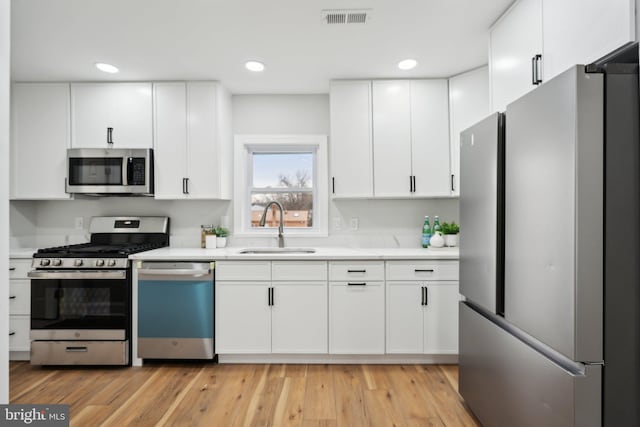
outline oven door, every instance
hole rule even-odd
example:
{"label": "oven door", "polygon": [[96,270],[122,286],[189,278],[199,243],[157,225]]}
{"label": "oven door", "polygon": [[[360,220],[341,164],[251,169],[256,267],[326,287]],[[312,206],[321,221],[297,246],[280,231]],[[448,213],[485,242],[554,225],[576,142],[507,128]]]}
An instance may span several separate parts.
{"label": "oven door", "polygon": [[30,336],[32,340],[124,340],[129,338],[130,322],[130,278],[127,270],[111,270],[107,271],[89,270],[58,271],[50,270],[37,270],[29,273],[31,280],[31,332]]}

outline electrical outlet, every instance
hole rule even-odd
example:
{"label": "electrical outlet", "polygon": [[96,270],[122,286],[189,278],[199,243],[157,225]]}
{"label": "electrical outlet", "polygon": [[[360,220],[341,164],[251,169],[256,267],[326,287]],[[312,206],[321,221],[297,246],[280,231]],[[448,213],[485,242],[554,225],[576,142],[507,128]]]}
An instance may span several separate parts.
{"label": "electrical outlet", "polygon": [[359,222],[358,218],[351,218],[350,221],[350,226],[352,230],[358,230],[359,226]]}
{"label": "electrical outlet", "polygon": [[341,230],[341,218],[339,217],[337,217],[333,219],[333,225],[334,230]]}
{"label": "electrical outlet", "polygon": [[75,229],[78,230],[82,230],[84,227],[84,221],[83,217],[75,217]]}

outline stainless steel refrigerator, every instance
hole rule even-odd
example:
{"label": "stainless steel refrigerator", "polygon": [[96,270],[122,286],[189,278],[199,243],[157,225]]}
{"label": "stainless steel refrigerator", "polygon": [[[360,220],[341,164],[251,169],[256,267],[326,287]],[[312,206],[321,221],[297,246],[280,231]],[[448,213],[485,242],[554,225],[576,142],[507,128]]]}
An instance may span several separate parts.
{"label": "stainless steel refrigerator", "polygon": [[640,426],[640,115],[638,89],[638,44],[629,45],[588,66],[575,66],[507,106],[505,114],[495,114],[461,133],[460,258],[460,290],[465,299],[460,305],[459,390],[468,406],[485,426]]}

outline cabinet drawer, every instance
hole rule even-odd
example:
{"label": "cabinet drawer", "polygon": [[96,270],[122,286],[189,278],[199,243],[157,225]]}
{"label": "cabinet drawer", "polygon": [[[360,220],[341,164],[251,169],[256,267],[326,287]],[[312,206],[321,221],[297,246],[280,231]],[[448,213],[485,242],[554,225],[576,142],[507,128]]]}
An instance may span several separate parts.
{"label": "cabinet drawer", "polygon": [[329,263],[329,281],[359,281],[384,280],[384,261],[363,261],[359,262],[343,261],[335,261]]}
{"label": "cabinet drawer", "polygon": [[256,280],[261,281],[271,281],[271,261],[217,261],[215,268],[215,276],[216,280],[237,281],[235,280],[252,281]]}
{"label": "cabinet drawer", "polygon": [[10,281],[9,304],[9,312],[11,315],[15,314],[30,315],[30,281],[25,279],[18,279]]}
{"label": "cabinet drawer", "polygon": [[31,266],[32,260],[30,259],[10,259],[9,264],[9,277],[12,279],[27,279],[27,273],[31,270]]}
{"label": "cabinet drawer", "polygon": [[29,336],[30,330],[30,317],[21,315],[11,315],[9,322],[9,351],[30,351],[30,340]]}
{"label": "cabinet drawer", "polygon": [[454,261],[387,261],[386,272],[386,280],[409,280],[413,281],[436,280],[458,280],[459,276],[459,261]]}
{"label": "cabinet drawer", "polygon": [[311,281],[318,280],[327,281],[327,262],[323,261],[272,261],[272,281],[280,280],[284,281],[293,280],[300,280]]}

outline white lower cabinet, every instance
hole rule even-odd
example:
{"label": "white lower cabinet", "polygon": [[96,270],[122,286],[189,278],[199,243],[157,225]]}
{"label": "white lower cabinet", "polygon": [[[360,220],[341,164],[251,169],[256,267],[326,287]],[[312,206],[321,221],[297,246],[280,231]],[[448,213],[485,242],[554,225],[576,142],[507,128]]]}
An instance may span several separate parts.
{"label": "white lower cabinet", "polygon": [[385,348],[384,305],[384,281],[364,282],[357,282],[331,282],[329,293],[329,354],[384,354]]}
{"label": "white lower cabinet", "polygon": [[458,354],[458,313],[459,291],[458,282],[424,282],[390,281],[387,284],[387,338],[386,349],[387,353],[404,354]]}
{"label": "white lower cabinet", "polygon": [[31,259],[10,259],[9,273],[9,348],[11,360],[29,360],[30,344],[30,281],[27,277],[27,273],[30,269],[31,263]]}
{"label": "white lower cabinet", "polygon": [[271,314],[271,353],[299,353],[316,354],[327,353],[327,287],[326,282],[313,282],[273,283]]}
{"label": "white lower cabinet", "polygon": [[[225,279],[216,281],[215,309],[216,349],[217,354],[327,354],[327,265],[325,261],[264,262],[223,261],[216,263],[216,276]],[[279,280],[271,281],[272,277]]]}
{"label": "white lower cabinet", "polygon": [[218,282],[214,285],[216,289],[215,302],[215,346],[217,354],[251,353],[262,354],[271,352],[271,308],[268,303],[269,282]]}

